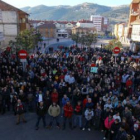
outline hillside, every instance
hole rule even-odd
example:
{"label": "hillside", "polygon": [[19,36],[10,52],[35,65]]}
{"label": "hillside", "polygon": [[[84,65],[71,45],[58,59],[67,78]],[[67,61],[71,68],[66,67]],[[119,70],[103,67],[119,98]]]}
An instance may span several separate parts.
{"label": "hillside", "polygon": [[119,22],[124,22],[128,20],[129,10],[129,6],[127,5],[120,6],[114,7],[105,6],[92,3],[84,3],[74,6],[63,5],[57,6],[51,6],[39,5],[35,7],[25,7],[20,10],[22,10],[30,14],[30,18],[32,19],[45,20],[77,20],[75,21],[82,19],[89,19],[90,15],[95,14],[99,14],[109,18],[111,23],[113,24]]}

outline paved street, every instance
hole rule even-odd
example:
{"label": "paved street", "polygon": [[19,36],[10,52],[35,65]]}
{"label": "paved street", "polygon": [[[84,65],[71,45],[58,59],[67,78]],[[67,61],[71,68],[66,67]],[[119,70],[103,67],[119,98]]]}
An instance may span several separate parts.
{"label": "paved street", "polygon": [[[57,49],[58,46],[65,46],[63,47],[67,46],[67,47],[72,45],[75,43],[70,39],[60,39],[58,43],[56,40],[57,39],[53,39],[49,41],[49,43],[48,45],[48,41],[43,41],[41,49],[41,53],[45,53],[45,50],[48,50],[48,49],[52,47],[52,48]],[[95,45],[95,46],[100,48],[101,46],[101,44],[107,45],[109,43],[110,39],[98,39],[98,41]],[[44,48],[43,44],[46,43],[46,49],[44,49]],[[92,44],[91,47],[94,47],[94,44]],[[78,44],[78,46],[81,46],[81,44]]]}
{"label": "paved street", "polygon": [[[91,132],[79,130],[78,128],[73,130],[70,130],[67,126],[66,130],[59,130],[55,127],[54,127],[50,130],[44,129],[43,126],[42,121],[40,124],[40,128],[39,130],[35,130],[36,117],[34,113],[29,113],[25,115],[28,122],[25,124],[21,123],[19,126],[15,125],[16,117],[13,115],[7,114],[3,116],[0,116],[0,125],[1,123],[0,132],[1,140],[58,140],[80,140],[102,140],[103,138],[103,134],[100,132],[93,130]],[[46,120],[49,120],[49,117],[47,117]],[[62,121],[62,118],[61,119]],[[48,121],[47,122],[48,124]]]}

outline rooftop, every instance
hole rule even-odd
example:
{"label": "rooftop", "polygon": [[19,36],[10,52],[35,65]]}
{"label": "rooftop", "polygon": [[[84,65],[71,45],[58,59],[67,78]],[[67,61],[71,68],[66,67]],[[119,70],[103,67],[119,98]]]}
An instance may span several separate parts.
{"label": "rooftop", "polygon": [[54,24],[52,23],[46,23],[37,27],[38,28],[44,28],[42,29],[47,28],[54,28],[55,29],[56,28]]}
{"label": "rooftop", "polygon": [[49,21],[45,20],[31,20],[29,21],[31,24],[43,22],[48,23],[53,23],[66,24],[70,23],[75,25],[77,23],[74,21],[60,21],[48,20]]}
{"label": "rooftop", "polygon": [[132,3],[140,3],[140,0],[133,0]]}
{"label": "rooftop", "polygon": [[0,9],[3,11],[14,11],[23,13],[27,15],[29,15],[29,14],[11,5],[1,0],[0,1]]}

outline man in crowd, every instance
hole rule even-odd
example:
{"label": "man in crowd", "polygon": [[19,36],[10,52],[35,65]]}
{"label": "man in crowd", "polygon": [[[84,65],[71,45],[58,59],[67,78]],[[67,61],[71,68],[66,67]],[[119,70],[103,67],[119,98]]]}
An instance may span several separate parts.
{"label": "man in crowd", "polygon": [[41,119],[42,119],[44,127],[45,129],[46,125],[46,119],[45,121],[46,112],[46,106],[45,108],[43,101],[42,103],[41,101],[37,107],[37,111],[36,111],[38,118],[37,117],[36,130],[40,129],[39,128],[39,124]]}

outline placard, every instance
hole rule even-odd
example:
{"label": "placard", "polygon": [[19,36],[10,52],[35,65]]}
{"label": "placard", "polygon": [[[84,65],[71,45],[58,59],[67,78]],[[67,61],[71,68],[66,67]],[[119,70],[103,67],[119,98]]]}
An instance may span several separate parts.
{"label": "placard", "polygon": [[91,67],[91,72],[94,73],[98,73],[98,67]]}

